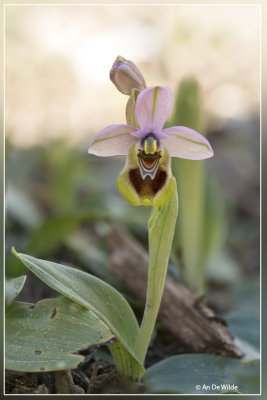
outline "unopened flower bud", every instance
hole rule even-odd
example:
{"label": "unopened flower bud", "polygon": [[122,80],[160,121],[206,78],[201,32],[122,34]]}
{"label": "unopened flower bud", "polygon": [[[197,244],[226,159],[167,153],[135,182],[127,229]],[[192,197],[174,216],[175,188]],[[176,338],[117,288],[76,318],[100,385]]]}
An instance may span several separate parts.
{"label": "unopened flower bud", "polygon": [[110,78],[119,91],[126,95],[131,95],[132,89],[142,90],[146,88],[146,84],[143,75],[134,63],[120,56],[118,56],[115,61],[110,71]]}

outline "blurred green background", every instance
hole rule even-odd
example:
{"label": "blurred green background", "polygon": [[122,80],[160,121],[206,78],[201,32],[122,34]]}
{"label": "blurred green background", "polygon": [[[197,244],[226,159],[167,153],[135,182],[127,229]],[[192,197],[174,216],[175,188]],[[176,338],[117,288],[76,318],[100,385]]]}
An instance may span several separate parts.
{"label": "blurred green background", "polygon": [[[116,190],[115,181],[124,164],[124,158],[100,158],[87,154],[88,143],[93,136],[106,125],[125,122],[125,108],[127,97],[118,92],[109,80],[109,70],[117,55],[133,60],[142,71],[148,85],[169,85],[175,92],[175,104],[167,124],[185,125],[198,130],[208,138],[215,152],[214,158],[204,161],[175,160],[172,167],[179,187],[180,209],[170,265],[170,270],[177,279],[183,279],[195,295],[207,293],[208,300],[217,312],[228,313],[230,328],[245,344],[248,353],[259,350],[260,212],[260,143],[259,8],[249,6],[225,6],[141,6],[91,6],[85,7],[35,6],[8,6],[6,12],[6,275],[11,278],[25,273],[24,267],[11,254],[11,247],[34,256],[80,267],[99,276],[123,291],[123,286],[108,273],[106,266],[110,254],[100,238],[113,220],[122,224],[147,248],[147,221],[151,210],[144,207],[134,207],[126,203]],[[35,301],[55,294],[32,276],[27,281],[21,297],[26,301]]]}

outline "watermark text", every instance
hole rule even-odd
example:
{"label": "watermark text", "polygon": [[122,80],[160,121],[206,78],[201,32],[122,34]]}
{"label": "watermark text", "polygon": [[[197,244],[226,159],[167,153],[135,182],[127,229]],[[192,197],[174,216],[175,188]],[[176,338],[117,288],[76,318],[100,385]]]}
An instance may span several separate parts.
{"label": "watermark text", "polygon": [[202,384],[200,385],[196,385],[196,390],[214,391],[222,391],[220,392],[229,391],[234,391],[238,392],[238,386],[234,384],[219,384],[221,385],[215,384],[206,385],[208,384]]}

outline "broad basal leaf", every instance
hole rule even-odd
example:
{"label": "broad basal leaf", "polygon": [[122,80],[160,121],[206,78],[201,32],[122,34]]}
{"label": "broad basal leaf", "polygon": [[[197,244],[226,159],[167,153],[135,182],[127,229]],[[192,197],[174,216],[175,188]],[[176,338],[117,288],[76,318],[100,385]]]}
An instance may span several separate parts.
{"label": "broad basal leaf", "polygon": [[123,296],[112,287],[103,281],[85,272],[52,262],[38,259],[24,254],[18,253],[13,249],[14,254],[37,276],[49,286],[74,301],[92,311],[109,327],[118,340],[133,358],[137,364],[137,368],[143,371],[143,366],[137,358],[133,350],[139,327],[133,311]]}
{"label": "broad basal leaf", "polygon": [[6,368],[13,370],[38,372],[39,371],[50,371],[76,368],[85,360],[85,356],[78,354],[80,350],[85,349],[92,345],[99,344],[108,344],[115,340],[114,336],[110,329],[91,311],[70,300],[63,296],[57,298],[43,300],[34,305],[25,303],[15,302],[7,309],[6,316],[6,340],[5,344],[6,358]]}
{"label": "broad basal leaf", "polygon": [[259,383],[260,375],[259,360],[244,362],[236,359],[208,354],[187,354],[170,357],[154,365],[147,370],[143,377],[143,381],[146,393],[168,393],[201,394],[207,394],[226,393],[232,391],[236,393],[259,394],[260,390]]}

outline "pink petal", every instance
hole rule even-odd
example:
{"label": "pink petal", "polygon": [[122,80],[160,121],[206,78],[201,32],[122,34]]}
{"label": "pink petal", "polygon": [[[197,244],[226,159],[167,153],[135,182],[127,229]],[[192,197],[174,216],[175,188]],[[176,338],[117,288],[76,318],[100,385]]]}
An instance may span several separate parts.
{"label": "pink petal", "polygon": [[99,156],[108,156],[123,155],[127,155],[130,146],[138,141],[138,139],[130,134],[138,129],[132,126],[124,125],[110,125],[99,132],[93,139],[89,144],[88,153],[90,153]]}
{"label": "pink petal", "polygon": [[186,127],[180,126],[176,126],[162,130],[167,134],[173,138],[161,139],[161,144],[166,147],[169,152],[170,156],[182,158],[186,159],[199,160],[211,157],[214,155],[213,149],[207,139],[197,132],[192,129]]}
{"label": "pink petal", "polygon": [[161,131],[166,120],[169,114],[171,108],[173,104],[173,95],[172,90],[165,86],[156,86],[154,87],[150,87],[141,91],[137,98],[135,109],[136,117],[141,128],[147,132],[152,132],[156,134]]}

